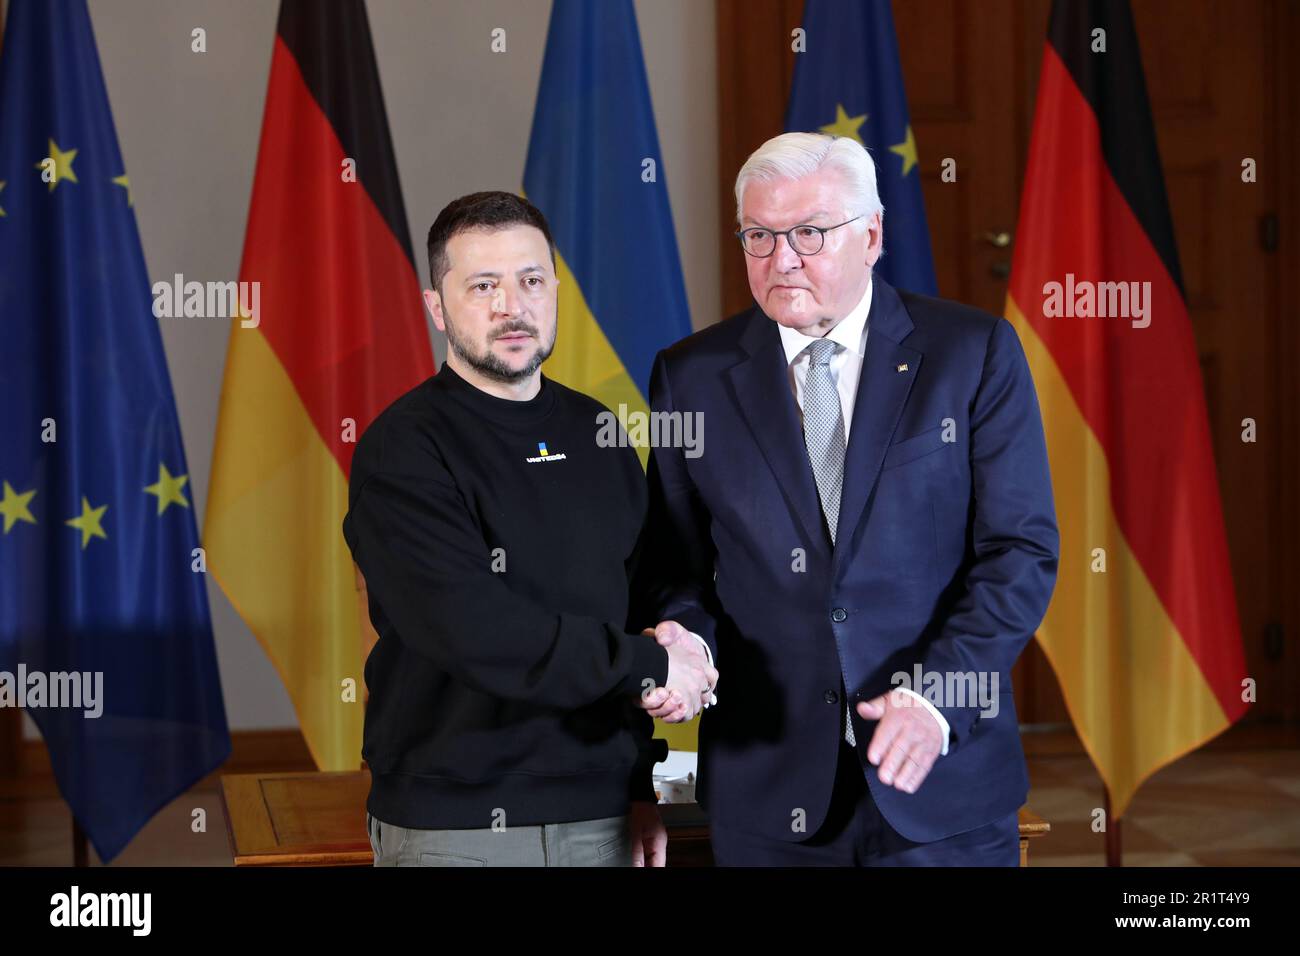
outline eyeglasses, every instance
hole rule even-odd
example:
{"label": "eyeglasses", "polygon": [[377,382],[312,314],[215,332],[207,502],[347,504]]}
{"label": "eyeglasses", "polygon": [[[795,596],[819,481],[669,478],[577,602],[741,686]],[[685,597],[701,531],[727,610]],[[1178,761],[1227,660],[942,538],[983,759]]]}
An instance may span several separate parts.
{"label": "eyeglasses", "polygon": [[753,227],[739,231],[735,234],[740,240],[745,253],[753,257],[762,258],[771,256],[775,251],[778,237],[784,235],[792,250],[798,255],[809,256],[818,254],[823,248],[826,233],[864,217],[860,215],[830,227],[820,227],[809,224],[802,224],[783,231],[776,231],[760,227]]}

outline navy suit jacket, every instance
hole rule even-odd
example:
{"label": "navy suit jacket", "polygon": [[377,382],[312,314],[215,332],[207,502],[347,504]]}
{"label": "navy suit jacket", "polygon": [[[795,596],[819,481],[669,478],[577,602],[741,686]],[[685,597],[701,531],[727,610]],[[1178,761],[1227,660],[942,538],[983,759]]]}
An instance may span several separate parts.
{"label": "navy suit jacket", "polygon": [[975,697],[937,701],[950,726],[949,747],[914,795],[883,785],[864,755],[876,724],[853,714],[858,750],[872,795],[888,823],[907,839],[926,843],[993,822],[1024,805],[1028,784],[1009,672],[1045,613],[1055,580],[1059,548],[1045,443],[1036,395],[1020,341],[1007,320],[955,303],[896,291],[877,276],[868,320],[868,337],[849,438],[835,547],[826,532],[777,326],[757,307],[676,343],[657,356],[650,385],[653,412],[702,413],[703,454],[688,458],[681,447],[653,448],[643,596],[663,620],[677,620],[709,642],[719,671],[718,702],[701,716],[698,798],[716,824],[793,842],[811,837],[826,818],[844,726],[845,692],[854,701],[873,698],[896,685],[895,673],[998,675],[998,705],[985,714]]}

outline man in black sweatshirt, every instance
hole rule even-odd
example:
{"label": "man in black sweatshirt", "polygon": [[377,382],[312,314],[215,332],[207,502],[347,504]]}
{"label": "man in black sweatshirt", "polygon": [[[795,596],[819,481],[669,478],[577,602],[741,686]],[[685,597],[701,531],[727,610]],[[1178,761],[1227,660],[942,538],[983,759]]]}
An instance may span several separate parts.
{"label": "man in black sweatshirt", "polygon": [[543,215],[525,200],[503,191],[464,196],[441,211],[427,238],[432,288],[423,293],[436,325],[448,338],[448,358],[441,371],[388,406],[363,434],[353,457],[344,537],[367,582],[370,616],[380,637],[364,667],[369,693],[362,750],[373,777],[366,816],[377,865],[663,865],[666,836],[657,812],[650,770],[666,748],[652,746],[653,716],[690,720],[710,698],[717,679],[703,641],[682,640],[665,647],[636,630],[648,624],[629,612],[629,585],[646,510],[645,478],[634,449],[597,443],[600,403],[542,376],[539,368],[555,346],[557,309],[554,244]]}

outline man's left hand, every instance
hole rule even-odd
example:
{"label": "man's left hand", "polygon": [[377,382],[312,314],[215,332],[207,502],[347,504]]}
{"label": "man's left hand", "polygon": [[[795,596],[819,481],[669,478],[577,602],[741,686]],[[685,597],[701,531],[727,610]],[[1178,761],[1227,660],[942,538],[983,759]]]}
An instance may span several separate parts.
{"label": "man's left hand", "polygon": [[642,867],[664,867],[666,862],[666,850],[667,834],[655,803],[644,801],[633,801],[630,805],[628,819],[631,836],[633,860],[633,866]]}
{"label": "man's left hand", "polygon": [[870,763],[879,767],[878,774],[880,781],[907,793],[915,793],[927,776],[943,745],[941,728],[929,711],[914,697],[896,689],[871,700],[857,704],[857,712],[864,720],[879,720],[868,747],[867,756]]}

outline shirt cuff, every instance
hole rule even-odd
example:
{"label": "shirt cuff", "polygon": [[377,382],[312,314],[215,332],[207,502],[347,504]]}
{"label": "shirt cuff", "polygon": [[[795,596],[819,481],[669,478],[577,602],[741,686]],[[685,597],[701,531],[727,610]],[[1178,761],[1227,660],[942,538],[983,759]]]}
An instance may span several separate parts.
{"label": "shirt cuff", "polygon": [[923,696],[908,688],[899,687],[895,689],[915,697],[929,712],[937,721],[943,737],[942,747],[939,756],[947,755],[949,744],[950,728],[948,722],[938,710],[927,700]]}
{"label": "shirt cuff", "polygon": [[[715,667],[711,650],[707,642],[699,635],[694,632],[686,632],[698,641],[703,648],[710,667]],[[704,705],[705,709],[718,703],[716,693],[711,693],[709,701]],[[715,681],[714,688],[715,690],[717,685]]]}

